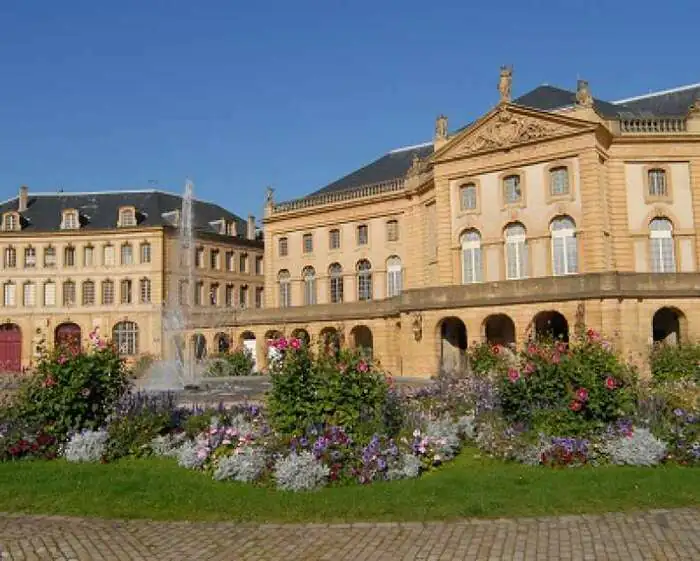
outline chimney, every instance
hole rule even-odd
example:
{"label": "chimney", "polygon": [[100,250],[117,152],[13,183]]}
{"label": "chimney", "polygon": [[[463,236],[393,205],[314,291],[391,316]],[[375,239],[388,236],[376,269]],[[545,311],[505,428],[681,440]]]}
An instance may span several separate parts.
{"label": "chimney", "polygon": [[247,227],[247,238],[251,240],[255,239],[256,230],[255,217],[255,216],[251,214],[248,216]]}
{"label": "chimney", "polygon": [[18,212],[23,212],[27,210],[28,206],[28,187],[24,185],[19,188],[18,208]]}

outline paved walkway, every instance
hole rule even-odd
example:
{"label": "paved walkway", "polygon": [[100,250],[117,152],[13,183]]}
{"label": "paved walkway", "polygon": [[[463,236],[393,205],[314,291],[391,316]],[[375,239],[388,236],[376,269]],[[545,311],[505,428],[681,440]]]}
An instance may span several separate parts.
{"label": "paved walkway", "polygon": [[429,523],[318,525],[254,525],[219,523],[172,523],[0,515],[0,560],[89,560],[150,561],[231,560],[282,561],[303,560],[355,561],[412,560],[432,561],[451,560],[616,560],[700,560],[700,509],[656,510],[645,513],[482,521],[468,520],[446,523]]}

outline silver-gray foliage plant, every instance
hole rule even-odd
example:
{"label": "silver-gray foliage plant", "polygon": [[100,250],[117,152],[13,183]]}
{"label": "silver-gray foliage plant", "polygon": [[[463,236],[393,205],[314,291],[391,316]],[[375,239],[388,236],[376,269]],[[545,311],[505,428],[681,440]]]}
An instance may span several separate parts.
{"label": "silver-gray foliage plant", "polygon": [[386,474],[386,478],[389,480],[416,478],[420,475],[422,467],[420,458],[410,453],[402,453],[399,459],[398,465],[388,468]]}
{"label": "silver-gray foliage plant", "polygon": [[264,471],[266,466],[266,458],[264,450],[260,448],[251,446],[240,449],[234,453],[219,460],[219,464],[213,475],[214,480],[224,480],[231,479],[245,483],[250,483],[258,479]]}
{"label": "silver-gray foliage plant", "polygon": [[327,482],[330,471],[328,467],[317,460],[311,452],[304,451],[300,453],[291,453],[289,456],[280,458],[275,464],[274,469],[274,475],[278,488],[283,490],[298,491],[309,491],[317,489],[325,485]]}
{"label": "silver-gray foliage plant", "polygon": [[185,433],[177,433],[175,434],[159,435],[152,440],[150,444],[151,451],[155,456],[166,457],[177,457],[180,449],[186,441],[187,438]]}
{"label": "silver-gray foliage plant", "polygon": [[68,462],[98,462],[103,456],[108,438],[108,433],[104,430],[93,431],[91,430],[84,430],[73,435],[64,447],[63,455]]}
{"label": "silver-gray foliage plant", "polygon": [[623,436],[617,437],[609,441],[605,446],[605,451],[609,457],[612,463],[620,465],[649,466],[657,465],[666,455],[667,444],[657,438],[647,428],[635,428],[631,436]]}
{"label": "silver-gray foliage plant", "polygon": [[206,442],[199,440],[188,440],[178,448],[176,456],[179,466],[189,469],[197,469],[203,466],[208,456],[209,455],[202,454],[202,450],[206,449]]}
{"label": "silver-gray foliage plant", "polygon": [[461,441],[460,436],[461,426],[459,422],[455,422],[448,416],[435,420],[431,420],[426,423],[424,434],[431,442],[439,447],[439,451],[443,461],[449,460],[455,457],[461,446]]}

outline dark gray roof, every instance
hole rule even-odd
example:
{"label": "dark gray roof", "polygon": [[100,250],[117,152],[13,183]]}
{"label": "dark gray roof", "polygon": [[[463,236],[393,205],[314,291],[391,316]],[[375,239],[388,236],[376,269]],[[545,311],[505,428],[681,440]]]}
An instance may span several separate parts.
{"label": "dark gray roof", "polygon": [[[134,191],[90,193],[72,193],[66,192],[51,194],[33,194],[29,192],[27,210],[21,213],[24,231],[59,231],[62,218],[62,211],[68,209],[78,209],[82,230],[98,230],[116,228],[119,208],[125,206],[135,206],[137,213],[138,226],[144,227],[155,226],[171,226],[172,224],[163,214],[181,209],[182,196],[160,191]],[[193,205],[195,229],[202,232],[219,233],[210,223],[221,219],[237,222],[236,230],[240,236],[245,236],[248,223],[236,215],[216,204],[194,200]],[[18,196],[0,204],[0,213],[18,210]]]}
{"label": "dark gray roof", "polygon": [[[685,115],[688,109],[695,99],[700,98],[700,83],[693,86],[671,90],[619,102],[610,102],[594,98],[594,108],[601,116],[612,119],[618,118]],[[433,144],[429,144],[390,152],[365,166],[308,195],[312,196],[333,192],[348,191],[367,185],[399,178],[404,176],[410,167],[415,154],[422,158],[428,157],[433,151]],[[542,111],[551,111],[575,105],[576,92],[548,85],[542,85],[513,100],[514,104]],[[455,131],[460,132],[474,123],[469,123]]]}

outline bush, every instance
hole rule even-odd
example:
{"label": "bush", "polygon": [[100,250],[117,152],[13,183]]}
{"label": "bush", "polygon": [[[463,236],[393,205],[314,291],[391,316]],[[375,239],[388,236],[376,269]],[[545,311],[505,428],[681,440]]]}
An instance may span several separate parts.
{"label": "bush", "polygon": [[217,354],[211,357],[205,375],[213,377],[224,377],[247,376],[252,375],[255,364],[252,353],[247,349],[237,349],[231,352]]}
{"label": "bush", "polygon": [[14,405],[16,415],[31,424],[45,428],[46,432],[64,440],[69,433],[86,429],[96,430],[103,425],[128,386],[127,373],[124,362],[113,347],[101,344],[85,352],[70,353],[67,349],[57,349],[43,355],[38,362],[35,372],[21,387]]}
{"label": "bush", "polygon": [[58,452],[58,443],[55,437],[43,431],[41,427],[33,426],[18,418],[7,418],[0,420],[0,461],[39,459],[54,459]]}
{"label": "bush", "polygon": [[230,479],[241,482],[250,483],[255,481],[260,478],[266,467],[266,456],[265,452],[262,448],[254,447],[245,447],[235,453],[220,459],[218,465],[213,474],[213,478],[217,480],[225,480]]}
{"label": "bush", "polygon": [[694,382],[700,384],[700,344],[685,344],[681,345],[655,345],[650,355],[650,361],[652,376],[655,382],[662,383],[685,380]]}
{"label": "bush", "polygon": [[274,476],[278,488],[282,490],[297,491],[310,491],[315,490],[327,484],[330,471],[328,467],[315,458],[312,453],[304,451],[299,453],[292,453],[287,457],[280,458],[275,464],[274,469]]}
{"label": "bush", "polygon": [[84,430],[73,435],[64,447],[63,455],[68,462],[97,462],[101,460],[105,454],[108,435],[106,431],[102,430],[94,431],[88,430]]}
{"label": "bush", "polygon": [[642,428],[635,428],[630,436],[619,436],[609,441],[606,447],[606,451],[612,463],[620,465],[647,466],[652,466],[657,464],[664,459],[666,452],[666,444],[655,437],[648,429]]}
{"label": "bush", "polygon": [[150,448],[153,454],[153,455],[161,457],[177,457],[180,449],[186,442],[186,434],[183,432],[178,432],[165,435],[156,436],[150,443]]}

